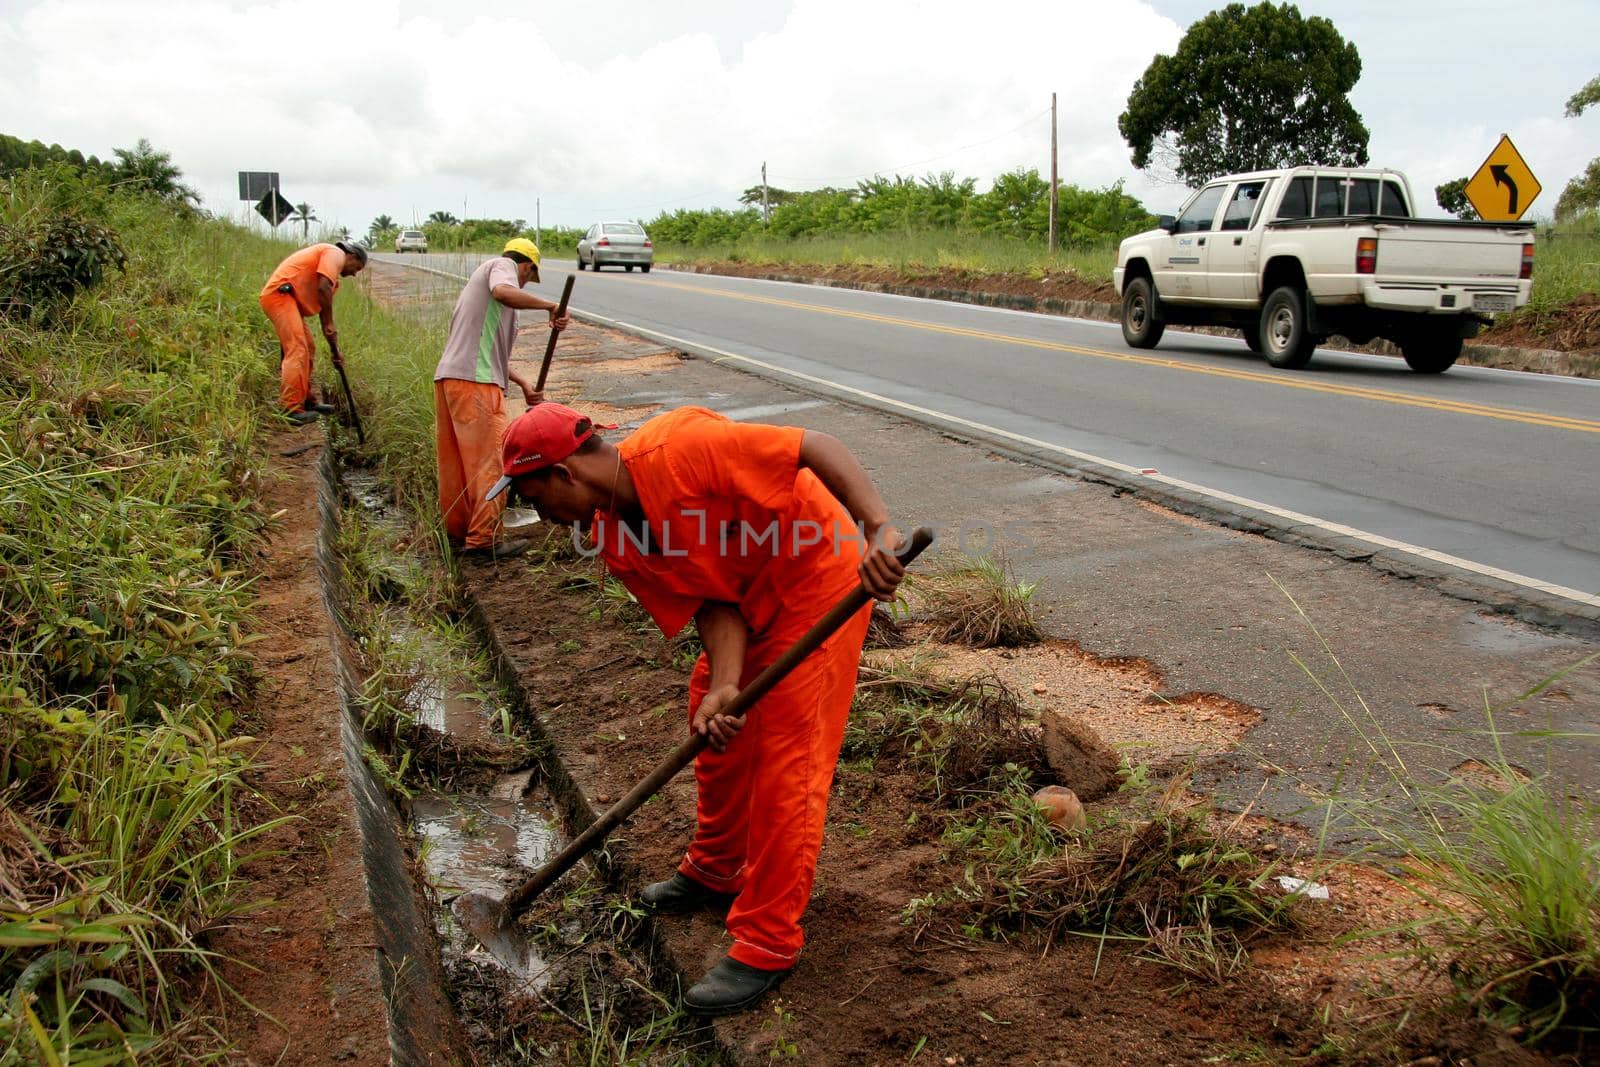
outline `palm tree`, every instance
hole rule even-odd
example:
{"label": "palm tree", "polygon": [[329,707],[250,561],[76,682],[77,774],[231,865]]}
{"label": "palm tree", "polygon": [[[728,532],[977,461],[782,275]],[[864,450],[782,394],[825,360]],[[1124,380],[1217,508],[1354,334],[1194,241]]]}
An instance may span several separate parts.
{"label": "palm tree", "polygon": [[294,206],[294,211],[289,217],[289,222],[301,221],[303,229],[303,241],[308,235],[309,221],[319,221],[317,217],[311,213],[313,209],[308,203],[303,202]]}
{"label": "palm tree", "polygon": [[148,139],[140,138],[133,149],[114,149],[117,161],[112,167],[114,181],[149,193],[161,199],[184,204],[198,204],[200,197],[198,192],[180,182],[182,171],[172,163],[170,153],[156,151]]}
{"label": "palm tree", "polygon": [[435,211],[429,215],[427,222],[448,226],[453,226],[459,224],[459,219],[447,211]]}
{"label": "palm tree", "polygon": [[369,236],[375,244],[389,231],[396,229],[398,225],[394,219],[386,214],[382,214],[374,219],[369,226]]}

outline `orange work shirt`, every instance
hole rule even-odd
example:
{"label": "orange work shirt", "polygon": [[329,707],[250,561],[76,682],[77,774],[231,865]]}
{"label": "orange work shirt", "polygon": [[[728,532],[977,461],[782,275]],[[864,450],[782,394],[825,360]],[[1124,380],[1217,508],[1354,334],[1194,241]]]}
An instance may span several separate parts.
{"label": "orange work shirt", "polygon": [[337,291],[346,254],[333,243],[320,243],[300,249],[283,260],[273,273],[261,292],[263,299],[286,283],[293,286],[295,300],[303,317],[318,315],[322,310],[318,286],[319,278],[327,278]]}
{"label": "orange work shirt", "polygon": [[646,517],[647,535],[597,514],[593,540],[606,564],[669,637],[676,635],[706,601],[736,603],[755,637],[798,636],[857,584],[857,570],[865,549],[859,530],[847,511],[811,470],[799,467],[802,428],[738,423],[705,408],[683,407],[651,419],[618,445]]}

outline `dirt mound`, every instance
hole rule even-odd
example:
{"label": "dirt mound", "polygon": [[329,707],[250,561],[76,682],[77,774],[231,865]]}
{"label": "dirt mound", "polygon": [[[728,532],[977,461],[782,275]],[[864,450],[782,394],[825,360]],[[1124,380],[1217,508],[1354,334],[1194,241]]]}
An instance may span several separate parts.
{"label": "dirt mound", "polygon": [[1586,291],[1567,304],[1550,311],[1526,312],[1504,325],[1497,325],[1479,336],[1476,343],[1510,347],[1531,347],[1573,352],[1600,352],[1600,294]]}
{"label": "dirt mound", "polygon": [[1117,302],[1116,292],[1108,282],[1087,279],[1071,271],[1047,271],[1038,275],[1015,272],[985,272],[947,267],[905,269],[889,266],[756,263],[720,260],[678,266],[695,272],[761,278],[778,276],[830,281],[852,286],[879,286],[968,292],[1036,300]]}

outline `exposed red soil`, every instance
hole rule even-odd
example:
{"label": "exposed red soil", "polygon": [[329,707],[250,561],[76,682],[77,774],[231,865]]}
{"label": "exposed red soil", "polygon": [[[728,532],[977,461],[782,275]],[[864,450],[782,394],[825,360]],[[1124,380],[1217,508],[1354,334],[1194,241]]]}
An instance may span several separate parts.
{"label": "exposed red soil", "polygon": [[1564,306],[1549,312],[1526,312],[1505,325],[1498,325],[1479,336],[1477,343],[1511,347],[1538,348],[1600,355],[1600,294],[1586,291]]}
{"label": "exposed red soil", "polygon": [[[792,1044],[799,1063],[842,1064],[902,1062],[916,1050],[931,1063],[1189,1064],[1215,1057],[1258,1055],[1270,1062],[1403,1062],[1418,1055],[1440,1055],[1445,1063],[1547,1063],[1476,1024],[1433,1014],[1409,996],[1423,980],[1380,954],[1397,946],[1393,938],[1346,945],[1337,940],[1356,931],[1389,928],[1415,916],[1384,876],[1358,868],[1284,871],[1316,876],[1333,886],[1333,901],[1306,904],[1304,929],[1253,944],[1251,967],[1223,984],[1193,983],[1122,944],[1067,937],[1052,944],[1028,934],[1006,943],[971,939],[943,925],[920,930],[900,919],[908,902],[961,881],[961,860],[946,857],[938,836],[945,814],[923,798],[926,782],[909,768],[882,761],[876,767],[846,762],[836,775],[825,845],[807,918],[809,944],[798,968],[763,1009],[716,1023],[719,1035],[742,1062],[764,1062]],[[521,686],[572,775],[597,811],[626,791],[685,735],[685,672],[672,666],[671,650],[632,606],[604,602],[592,585],[574,588],[562,576],[594,565],[517,563],[474,569],[466,585],[501,638]],[[613,837],[611,851],[642,878],[664,876],[675,867],[694,825],[694,783],[682,774]],[[691,981],[726,951],[728,941],[716,918],[662,919],[667,942]],[[1295,847],[1295,837],[1269,821],[1238,819],[1238,831],[1271,853]],[[1389,1032],[1408,1009],[1413,1013],[1400,1037]]]}
{"label": "exposed red soil", "polygon": [[1018,296],[1038,300],[1116,302],[1118,298],[1110,283],[1086,279],[1071,271],[1047,272],[1039,276],[1010,272],[983,272],[945,267],[909,270],[875,265],[763,264],[721,260],[693,264],[696,271],[743,277],[768,277],[780,275],[811,279],[824,279],[857,286],[872,285],[972,292],[1003,296]]}
{"label": "exposed red soil", "polygon": [[315,426],[268,435],[269,465],[263,496],[267,512],[284,512],[256,559],[258,602],[252,631],[267,638],[251,647],[260,681],[250,713],[238,729],[260,740],[254,755],[261,765],[248,778],[262,799],[249,805],[258,821],[288,814],[293,819],[252,844],[262,855],[245,866],[241,900],[265,904],[241,916],[212,946],[226,957],[220,972],[239,997],[220,997],[213,1009],[225,1017],[224,1031],[236,1046],[228,1061],[242,1066],[385,1064],[390,1058],[386,1009],[381,989],[357,829],[342,769],[339,704],[330,657],[330,622],[324,613],[315,560],[317,465],[323,445],[322,431]]}

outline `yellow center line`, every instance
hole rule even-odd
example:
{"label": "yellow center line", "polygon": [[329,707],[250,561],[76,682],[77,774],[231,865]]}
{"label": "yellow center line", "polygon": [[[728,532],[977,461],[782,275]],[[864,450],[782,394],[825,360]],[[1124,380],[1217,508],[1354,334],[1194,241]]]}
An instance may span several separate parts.
{"label": "yellow center line", "polygon": [[975,339],[980,341],[1008,344],[1251,382],[1265,385],[1309,391],[1578,432],[1600,433],[1600,421],[1514,409],[1449,399],[1413,396],[1369,387],[1345,385],[1280,372],[1273,374],[1238,369],[1208,366],[1187,361],[1114,351],[864,312],[652,279],[652,286],[889,325]]}

